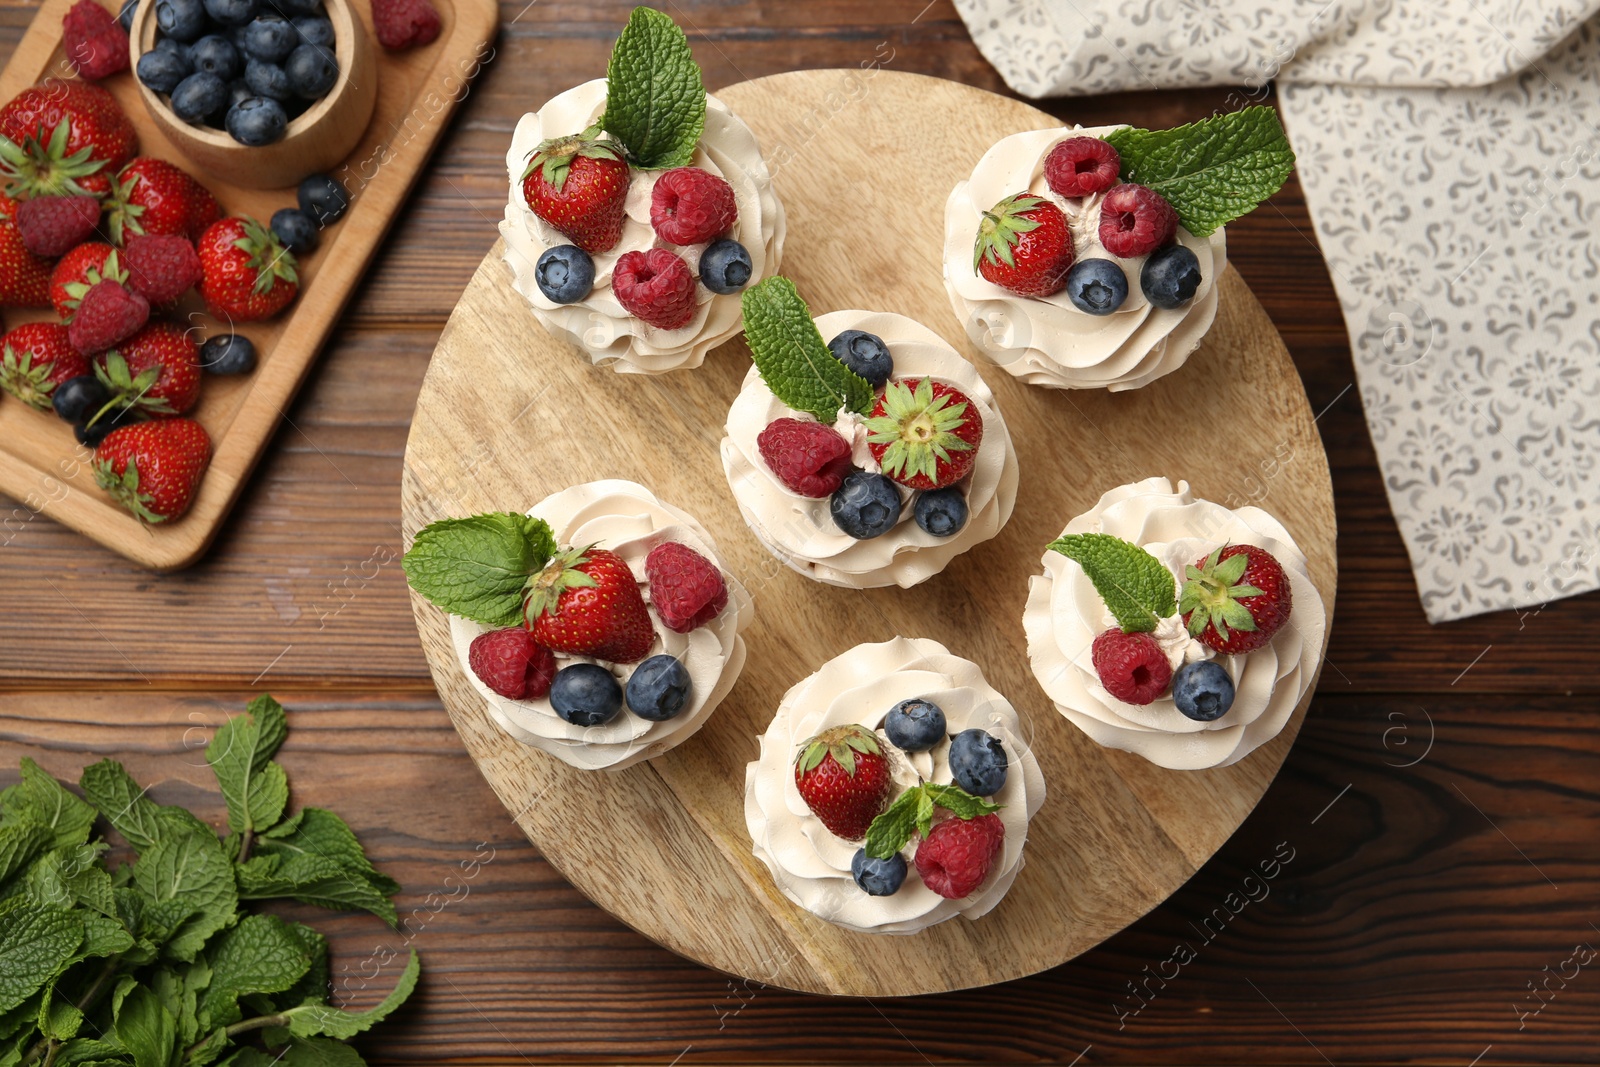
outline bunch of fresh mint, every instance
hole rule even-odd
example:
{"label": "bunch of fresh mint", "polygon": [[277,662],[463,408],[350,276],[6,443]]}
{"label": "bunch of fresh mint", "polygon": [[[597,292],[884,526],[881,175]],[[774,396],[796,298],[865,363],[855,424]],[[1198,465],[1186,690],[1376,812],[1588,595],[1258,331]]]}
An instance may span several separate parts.
{"label": "bunch of fresh mint", "polygon": [[630,163],[642,169],[665,169],[689,165],[705,127],[706,95],[700,68],[694,60],[684,33],[669,16],[648,7],[635,7],[612,52],[607,71],[607,103],[599,125],[626,148]]}
{"label": "bunch of fresh mint", "polygon": [[[285,897],[330,908],[365,908],[394,926],[396,884],[372,868],[350,828],[332,812],[309,807],[285,818],[289,790],[284,770],[271,759],[287,734],[284,709],[267,695],[218,730],[206,753],[227,804],[229,832],[223,837],[185,808],[155,804],[119,764],[108,759],[86,768],[80,780],[85,802],[28,759],[22,761],[22,782],[0,793],[0,1067],[35,1064],[45,1067],[207,1067],[345,1067],[363,1062],[345,1040],[373,1026],[406,1000],[416,983],[420,964],[414,951],[390,996],[370,1011],[351,1012],[329,1005],[328,943],[314,928],[242,908],[244,902]],[[137,851],[137,861],[111,868],[104,859],[108,846],[92,832],[101,816]]]}

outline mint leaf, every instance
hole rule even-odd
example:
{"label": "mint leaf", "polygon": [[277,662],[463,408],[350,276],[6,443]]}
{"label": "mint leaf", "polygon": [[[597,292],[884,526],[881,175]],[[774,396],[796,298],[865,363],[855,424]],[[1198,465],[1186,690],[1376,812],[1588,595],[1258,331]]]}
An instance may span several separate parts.
{"label": "mint leaf", "polygon": [[268,694],[253,699],[244,714],[232,718],[218,729],[206,753],[227,804],[230,829],[240,833],[252,832],[270,827],[280,819],[288,799],[287,779],[282,767],[270,761],[286,736],[287,724],[284,708]]}
{"label": "mint leaf", "polygon": [[327,939],[313,928],[300,923],[289,923],[288,928],[310,960],[306,973],[295,983],[280,994],[273,997],[274,1004],[280,1008],[294,1007],[309,1003],[324,1003],[328,998],[330,978],[329,953]]}
{"label": "mint leaf", "polygon": [[231,1025],[241,1019],[238,998],[253,993],[277,993],[292,987],[308,970],[312,962],[299,937],[288,924],[275,916],[251,915],[241,920],[237,926],[219,936],[217,946],[208,953],[212,970],[210,981],[198,1006],[197,1015],[202,1029]]}
{"label": "mint leaf", "polygon": [[160,805],[149,799],[120,763],[108,758],[85,769],[79,783],[89,800],[122,836],[142,853],[164,836],[181,836],[191,833],[212,833],[207,825],[182,807]]}
{"label": "mint leaf", "polygon": [[4,886],[49,849],[53,838],[51,830],[42,824],[31,819],[10,819],[0,826],[0,886]]}
{"label": "mint leaf", "polygon": [[1001,810],[1001,806],[967,792],[958,786],[933,783],[928,783],[922,786],[936,805],[950,811],[955,815],[963,819],[970,819],[995,813]]}
{"label": "mint leaf", "polygon": [[808,307],[789,278],[775,276],[748,288],[742,296],[744,331],[754,361],[767,387],[788,407],[814,415],[823,424],[833,424],[841,408],[864,415],[872,410],[875,400],[872,385],[833,356],[814,323]]}
{"label": "mint leaf", "polygon": [[404,1003],[414,989],[420,969],[420,963],[416,951],[412,949],[406,966],[399,977],[394,988],[378,1006],[361,1012],[352,1012],[326,1005],[310,1004],[291,1009],[283,1013],[288,1019],[288,1028],[295,1037],[306,1038],[320,1036],[348,1039],[370,1028]]}
{"label": "mint leaf", "polygon": [[520,624],[526,579],[543,567],[555,550],[555,540],[545,521],[506,511],[435,522],[420,531],[401,563],[411,587],[441,610],[498,629]]}
{"label": "mint leaf", "polygon": [[289,857],[308,854],[319,856],[354,870],[386,895],[393,895],[399,891],[399,884],[374,869],[354,833],[338,815],[328,810],[311,807],[296,814],[294,827],[291,832],[279,835],[276,828],[261,842],[260,849],[264,853]]}
{"label": "mint leaf", "polygon": [[134,985],[116,1005],[113,1029],[118,1043],[132,1056],[135,1067],[171,1067],[177,1051],[177,1024],[173,1016],[150,990],[141,985]]}
{"label": "mint leaf", "polygon": [[142,853],[134,869],[134,882],[166,916],[181,915],[164,949],[177,960],[192,961],[211,935],[234,922],[238,902],[233,866],[214,833],[208,831],[164,836]]}
{"label": "mint leaf", "polygon": [[1185,228],[1202,238],[1256,207],[1283,186],[1296,161],[1274,108],[1253,106],[1168,130],[1120,129],[1104,137],[1121,156],[1121,179],[1150,187],[1171,202]]}
{"label": "mint leaf", "polygon": [[70,792],[30,758],[24,757],[21,761],[22,781],[0,793],[0,800],[7,818],[27,818],[52,830],[53,839],[52,848],[80,845],[88,840],[96,814],[92,806]]}
{"label": "mint leaf", "polygon": [[1080,564],[1124,632],[1152,632],[1160,621],[1176,612],[1176,580],[1163,564],[1143,548],[1111,535],[1096,533],[1064,535],[1047,546]]}
{"label": "mint leaf", "polygon": [[277,1067],[364,1067],[365,1062],[352,1046],[327,1038],[315,1037],[311,1038],[292,1038]]}
{"label": "mint leaf", "polygon": [[274,855],[257,855],[237,868],[240,897],[247,900],[288,898],[334,910],[362,909],[368,911],[394,926],[398,920],[394,906],[382,889],[350,867],[319,855],[305,854],[285,858]]}
{"label": "mint leaf", "polygon": [[65,908],[39,905],[23,898],[14,898],[0,906],[0,945],[5,947],[0,954],[0,1012],[7,1012],[21,1004],[44,986],[72,959],[84,936],[83,924],[77,915]]}
{"label": "mint leaf", "polygon": [[700,70],[691,53],[685,34],[666,14],[642,6],[634,9],[612,52],[608,66],[606,108],[599,124],[626,147],[633,163],[643,169],[662,169],[689,165],[705,126],[706,94]]}
{"label": "mint leaf", "polygon": [[960,818],[967,819],[998,812],[1001,807],[985,799],[976,797],[957,786],[937,783],[922,783],[903,792],[869,827],[864,846],[867,856],[886,860],[903,849],[915,833],[925,837],[931,829],[935,807],[943,808]]}
{"label": "mint leaf", "polygon": [[84,1021],[84,1015],[65,994],[58,991],[53,984],[47,988],[47,994],[41,1003],[37,1019],[37,1025],[43,1036],[61,1042],[69,1041],[76,1036]]}

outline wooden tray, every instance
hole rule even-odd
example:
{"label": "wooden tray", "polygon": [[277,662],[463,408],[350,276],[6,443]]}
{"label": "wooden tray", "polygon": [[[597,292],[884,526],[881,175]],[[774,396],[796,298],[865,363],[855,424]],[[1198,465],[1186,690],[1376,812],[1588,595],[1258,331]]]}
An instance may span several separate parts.
{"label": "wooden tray", "polygon": [[[481,64],[489,60],[499,12],[493,0],[434,0],[444,21],[441,36],[427,47],[395,55],[373,43],[379,82],[377,103],[367,132],[342,168],[333,168],[353,193],[352,207],[340,222],[323,232],[323,245],[301,261],[301,292],[277,319],[242,326],[238,331],[254,340],[261,358],[257,371],[243,378],[207,377],[195,415],[214,438],[215,455],[190,512],[180,520],[151,528],[110,502],[94,483],[89,450],[77,445],[69,428],[51,413],[36,411],[10,397],[0,397],[0,492],[89,536],[143,566],[158,570],[179,569],[196,561],[211,543],[364,271],[372,255]],[[295,190],[248,190],[217,182],[187,161],[160,132],[142,102],[130,71],[104,82],[138,129],[141,154],[159,156],[189,170],[215,193],[227,214],[245,213],[266,222],[276,209],[295,205]],[[68,72],[60,42],[62,16],[74,0],[45,0],[0,78],[0,102],[44,77]],[[222,329],[191,293],[179,316],[208,335]],[[55,317],[52,311],[5,310],[6,326]],[[354,0],[353,6],[370,33],[370,4]]]}
{"label": "wooden tray", "polygon": [[[859,72],[811,70],[741,83],[718,94],[753,127],[770,159],[793,156],[776,177],[790,226],[782,264],[817,313],[846,307],[897,311],[918,318],[967,353],[995,391],[1020,455],[1022,479],[1016,513],[999,537],[958,558],[944,573],[911,590],[848,591],[809,582],[768,557],[741,521],[717,458],[724,417],[750,362],[741,339],[718,349],[701,369],[648,378],[601,370],[542,331],[511,286],[497,246],[481,265],[442,335],[418,402],[402,479],[405,535],[438,518],[498,509],[522,510],[557,488],[603,476],[636,479],[701,518],[757,603],[740,682],[699,734],[667,755],[623,772],[579,772],[500,733],[457,664],[443,613],[414,597],[419,630],[437,685],[469,752],[524,831],[578,888],[639,932],[694,960],[755,982],[820,993],[886,996],[944,991],[1013,979],[1063,963],[1120,930],[1169,896],[1232,835],[1266,790],[1303,722],[1304,703],[1280,736],[1232,768],[1184,774],[1096,746],[1054,711],[1028,669],[1021,615],[1044,545],[1106,488],[1154,474],[1188,479],[1203,497],[1263,504],[1294,533],[1331,615],[1336,585],[1334,512],[1327,463],[1300,380],[1272,324],[1235,272],[1221,278],[1222,310],[1204,345],[1181,371],[1135,393],[1064,393],[1025,386],[977,358],[948,304],[941,281],[942,213],[949,190],[996,139],[1056,121],[1025,104],[933,78],[881,71],[860,89]],[[1024,868],[999,908],[978,922],[955,919],[911,937],[861,935],[836,928],[788,903],[753,856],[743,816],[744,769],[784,690],[838,652],[897,634],[935,638],[976,663],[1021,712],[1048,783],[1048,799],[1031,826]],[[1242,439],[1194,434],[1190,428],[1248,406],[1262,413]]]}

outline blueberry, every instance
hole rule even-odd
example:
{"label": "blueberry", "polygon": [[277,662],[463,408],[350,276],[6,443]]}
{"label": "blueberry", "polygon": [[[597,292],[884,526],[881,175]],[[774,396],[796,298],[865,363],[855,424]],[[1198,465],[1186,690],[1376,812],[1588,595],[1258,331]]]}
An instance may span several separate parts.
{"label": "blueberry", "polygon": [[239,79],[229,84],[228,89],[229,96],[227,105],[230,109],[243,101],[254,97],[258,95],[250,86],[245,79]]}
{"label": "blueberry", "polygon": [[344,185],[337,179],[325,174],[316,174],[303,179],[297,191],[297,198],[300,209],[323,227],[333,224],[341,218],[350,205],[350,194]]}
{"label": "blueberry", "polygon": [[251,21],[257,14],[257,0],[203,0],[205,12],[216,22],[225,27],[241,26]]}
{"label": "blueberry", "polygon": [[864,848],[857,850],[852,859],[851,868],[853,878],[858,887],[871,896],[890,896],[897,892],[904,882],[907,872],[907,865],[903,857],[898,853],[885,860],[869,857]]}
{"label": "blueberry", "polygon": [[214,74],[225,82],[230,82],[242,73],[243,65],[237,49],[224,37],[215,33],[203,37],[192,44],[189,50],[190,57],[196,70]]}
{"label": "blueberry", "polygon": [[260,15],[243,28],[241,48],[248,57],[270,63],[281,63],[290,55],[299,42],[299,36],[293,24],[275,14]]}
{"label": "blueberry", "polygon": [[1109,259],[1091,258],[1079,261],[1068,272],[1066,282],[1067,295],[1078,309],[1093,315],[1107,315],[1119,309],[1127,298],[1129,290],[1127,277],[1122,267]]}
{"label": "blueberry", "polygon": [[1235,686],[1227,671],[1219,664],[1210,660],[1201,660],[1183,665],[1173,677],[1172,686],[1173,697],[1179,711],[1192,720],[1203,722],[1216,721],[1230,709],[1235,697]]}
{"label": "blueberry", "polygon": [[850,537],[862,540],[878,537],[892,529],[898,521],[902,504],[895,483],[883,474],[857,470],[846,476],[830,500],[830,512],[838,527]]}
{"label": "blueberry", "polygon": [[331,89],[337,80],[339,69],[333,52],[326,48],[308,44],[301,44],[294,49],[285,64],[285,70],[288,75],[290,85],[295,94],[309,100],[320,99]]}
{"label": "blueberry", "polygon": [[610,672],[599,666],[587,663],[576,663],[561,669],[555,674],[549,694],[550,703],[559,716],[568,723],[579,726],[596,726],[608,722],[616,716],[622,706],[623,691]]}
{"label": "blueberry", "polygon": [[231,106],[226,113],[226,130],[239,143],[254,147],[264,146],[281,140],[285,134],[288,118],[281,104],[267,97],[250,97]]}
{"label": "blueberry", "polygon": [[300,42],[332,49],[335,45],[335,34],[330,20],[326,17],[313,15],[302,15],[292,19],[292,26],[296,31]]}
{"label": "blueberry", "polygon": [[686,667],[679,659],[667,654],[660,654],[648,658],[633,671],[626,685],[626,702],[629,709],[641,718],[651,721],[664,721],[674,717],[690,705],[692,691],[691,679]]}
{"label": "blueberry", "polygon": [[92,426],[74,425],[74,435],[78,442],[92,448],[96,447],[115,429],[140,421],[140,416],[136,407],[121,407],[99,416]]}
{"label": "blueberry", "polygon": [[52,405],[57,415],[64,420],[75,425],[82,424],[99,411],[110,399],[109,392],[94,374],[84,374],[66,380],[56,387],[52,396]]}
{"label": "blueberry", "polygon": [[153,49],[140,56],[136,68],[136,74],[141,83],[157,93],[171,94],[180,82],[194,71],[186,53],[171,50]]}
{"label": "blueberry", "polygon": [[535,275],[538,286],[547,299],[560,304],[571,304],[585,299],[591,292],[595,274],[594,262],[587,252],[573,245],[560,245],[548,249],[542,253],[536,263]]}
{"label": "blueberry", "polygon": [[293,98],[287,74],[281,66],[251,58],[246,65],[244,82],[251,95],[263,97],[283,103]]}
{"label": "blueberry", "polygon": [[283,208],[274,213],[270,221],[270,229],[290,251],[298,255],[311,252],[317,247],[319,239],[318,228],[311,218],[297,208]]}
{"label": "blueberry", "polygon": [[275,9],[287,18],[293,18],[299,16],[318,16],[323,14],[323,6],[321,0],[265,0],[266,4]]}
{"label": "blueberry", "polygon": [[750,281],[753,274],[753,262],[746,248],[738,242],[730,238],[724,238],[709,245],[702,254],[699,267],[701,281],[712,291],[719,294],[730,294],[742,290]]}
{"label": "blueberry", "polygon": [[156,42],[151,50],[170,53],[181,57],[192,66],[192,62],[189,61],[188,45],[171,37],[158,35]]}
{"label": "blueberry", "polygon": [[985,797],[997,794],[1007,781],[1008,759],[1001,741],[982,730],[974,728],[963,731],[952,740],[948,759],[953,779],[958,786],[976,796]]}
{"label": "blueberry", "polygon": [[225,110],[228,100],[228,89],[223,80],[208,72],[196,72],[183,79],[170,94],[170,102],[173,112],[186,122],[197,123]]}
{"label": "blueberry", "polygon": [[892,375],[894,363],[885,342],[877,336],[860,330],[845,330],[827,343],[832,355],[858,375],[866,380],[876,389],[881,389]]}
{"label": "blueberry", "polygon": [[125,32],[131,32],[134,17],[137,11],[139,0],[123,0],[119,13],[118,20]]}
{"label": "blueberry", "polygon": [[190,42],[202,35],[207,29],[208,22],[206,10],[201,0],[157,0],[155,12],[158,29],[167,37],[179,42]]}
{"label": "blueberry", "polygon": [[254,345],[247,337],[237,334],[226,334],[209,337],[201,346],[198,355],[199,365],[209,373],[228,376],[248,374],[256,366],[257,356]]}
{"label": "blueberry", "polygon": [[950,486],[921,492],[914,503],[913,514],[917,525],[928,534],[938,537],[951,537],[965,527],[969,513],[967,502],[960,488]]}
{"label": "blueberry", "polygon": [[919,752],[931,749],[946,737],[946,717],[939,706],[925,699],[915,698],[902,701],[890,710],[884,722],[884,732],[894,745],[907,752]]}
{"label": "blueberry", "polygon": [[1161,309],[1175,309],[1193,297],[1202,280],[1198,260],[1194,253],[1182,245],[1173,245],[1150,254],[1141,270],[1140,281],[1142,291],[1151,304]]}

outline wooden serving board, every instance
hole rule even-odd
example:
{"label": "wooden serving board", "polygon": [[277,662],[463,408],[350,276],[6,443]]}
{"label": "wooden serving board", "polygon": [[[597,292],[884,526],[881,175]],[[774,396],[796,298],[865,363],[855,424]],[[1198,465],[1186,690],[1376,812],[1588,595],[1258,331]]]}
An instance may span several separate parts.
{"label": "wooden serving board", "polygon": [[[1221,312],[1203,346],[1182,370],[1134,393],[1060,392],[1024,386],[977,356],[947,302],[941,279],[942,213],[948,192],[996,139],[1055,121],[1029,106],[962,85],[910,74],[810,70],[737,84],[718,94],[753,127],[776,171],[789,225],[782,266],[817,313],[843,308],[888,309],[918,318],[966,353],[994,389],[1021,458],[1021,485],[1015,514],[1003,532],[915,589],[843,590],[811,582],[772,560],[741,521],[717,458],[724,417],[750,362],[741,339],[719,348],[700,369],[647,378],[605,371],[543,332],[511,285],[497,245],[480,267],[443,333],[421,393],[406,453],[402,496],[406,538],[439,517],[524,508],[566,485],[609,476],[637,480],[702,519],[757,604],[741,681],[699,734],[666,755],[623,772],[582,772],[514,741],[495,727],[456,661],[444,613],[413,597],[418,626],[437,686],[470,753],[523,830],[578,888],[639,932],[686,956],[749,981],[826,994],[889,996],[952,990],[1025,976],[1066,961],[1120,930],[1169,896],[1232,835],[1266,790],[1299,731],[1308,698],[1279,737],[1229,769],[1179,773],[1095,745],[1054,711],[1028,668],[1021,619],[1029,582],[1046,544],[1105,489],[1153,474],[1185,479],[1205,498],[1266,506],[1303,546],[1330,614],[1336,588],[1335,522],[1328,466],[1300,380],[1273,326],[1237,273],[1221,278]],[[752,852],[743,814],[744,769],[785,689],[848,647],[897,635],[935,638],[970,660],[1018,707],[1047,780],[1048,798],[1030,827],[1025,866],[1002,904],[976,923],[957,918],[908,938],[850,933],[813,917],[784,899]],[[1245,409],[1255,412],[1244,435],[1195,432]]]}
{"label": "wooden serving board", "polygon": [[[314,253],[299,258],[301,289],[295,301],[277,318],[237,328],[255,343],[261,360],[254,374],[238,378],[207,376],[195,416],[213,436],[215,455],[190,512],[178,521],[151,527],[114,504],[95,486],[89,450],[76,444],[70,428],[51,413],[36,411],[10,397],[0,397],[0,492],[87,535],[147,568],[170,571],[196,562],[213,540],[434,146],[480,67],[490,60],[499,11],[493,0],[433,0],[444,21],[440,37],[427,47],[394,54],[373,43],[378,81],[377,103],[366,133],[343,166],[331,170],[351,189],[352,205],[340,222],[322,231],[322,244]],[[159,156],[191,172],[214,192],[227,214],[249,214],[265,223],[276,209],[295,206],[295,190],[246,190],[216,180],[185,159],[160,132],[146,110],[131,70],[104,81],[138,130],[140,154]],[[61,44],[61,18],[74,0],[45,0],[0,77],[0,102],[45,77],[69,74]],[[191,293],[179,310],[178,319],[206,336],[226,331]],[[53,311],[5,310],[7,329],[26,321],[54,319]],[[370,4],[357,0],[352,4],[370,34]]]}

